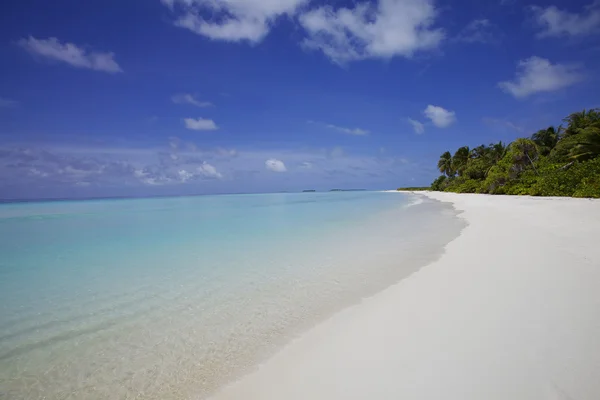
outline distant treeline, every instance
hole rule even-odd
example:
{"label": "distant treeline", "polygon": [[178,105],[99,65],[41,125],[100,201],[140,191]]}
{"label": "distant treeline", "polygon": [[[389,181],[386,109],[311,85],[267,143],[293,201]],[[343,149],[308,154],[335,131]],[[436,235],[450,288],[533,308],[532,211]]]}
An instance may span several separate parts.
{"label": "distant treeline", "polygon": [[574,113],[563,119],[564,125],[543,129],[526,138],[520,138],[507,145],[501,142],[471,148],[467,146],[461,147],[452,155],[448,150],[440,156],[437,166],[442,175],[432,183],[431,190],[465,193],[479,193],[521,195],[550,196],[600,197],[600,109],[592,109]]}
{"label": "distant treeline", "polygon": [[399,191],[415,191],[430,190],[430,187],[402,187],[397,189]]}

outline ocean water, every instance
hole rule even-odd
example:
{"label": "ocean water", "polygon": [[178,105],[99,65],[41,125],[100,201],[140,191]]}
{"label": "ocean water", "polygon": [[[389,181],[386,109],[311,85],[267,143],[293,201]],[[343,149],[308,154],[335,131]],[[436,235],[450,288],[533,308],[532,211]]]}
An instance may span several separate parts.
{"label": "ocean water", "polygon": [[253,368],[296,335],[343,308],[398,281],[440,256],[444,245],[457,236],[464,224],[448,205],[406,194],[371,192],[338,192],[328,193],[277,194],[0,204],[0,399],[200,399]]}

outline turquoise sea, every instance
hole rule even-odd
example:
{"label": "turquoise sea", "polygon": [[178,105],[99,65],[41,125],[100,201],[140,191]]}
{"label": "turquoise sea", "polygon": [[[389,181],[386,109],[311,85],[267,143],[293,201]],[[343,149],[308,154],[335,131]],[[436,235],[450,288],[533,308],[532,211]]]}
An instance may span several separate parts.
{"label": "turquoise sea", "polygon": [[205,196],[170,198],[71,201],[0,204],[0,399],[194,399],[206,397],[215,389],[250,370],[294,337],[332,314],[395,283],[440,256],[444,245],[457,236],[464,224],[449,205],[406,194],[374,192],[315,193]]}

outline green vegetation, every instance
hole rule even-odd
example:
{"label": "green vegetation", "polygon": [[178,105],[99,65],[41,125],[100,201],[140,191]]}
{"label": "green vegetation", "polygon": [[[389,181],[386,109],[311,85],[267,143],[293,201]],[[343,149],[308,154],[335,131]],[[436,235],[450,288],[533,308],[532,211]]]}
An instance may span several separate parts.
{"label": "green vegetation", "polygon": [[398,188],[397,191],[420,191],[431,190],[431,188],[429,187],[401,187],[403,188]]}
{"label": "green vegetation", "polygon": [[482,145],[472,149],[466,146],[458,148],[453,155],[447,150],[440,157],[437,166],[442,175],[432,183],[431,190],[464,193],[478,193],[545,196],[600,197],[600,109],[592,109],[574,113],[563,119],[565,126],[553,127],[540,130],[527,138],[520,138],[507,145],[501,142],[493,143],[488,146]]}

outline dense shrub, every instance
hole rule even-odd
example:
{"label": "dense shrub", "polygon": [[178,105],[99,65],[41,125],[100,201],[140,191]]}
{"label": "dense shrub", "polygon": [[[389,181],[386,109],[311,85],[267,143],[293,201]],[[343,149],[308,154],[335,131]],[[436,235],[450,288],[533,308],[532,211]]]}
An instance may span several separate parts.
{"label": "dense shrub", "polygon": [[543,196],[573,196],[577,193],[578,197],[600,197],[600,191],[598,187],[600,184],[600,157],[592,160],[584,162],[578,162],[573,164],[567,168],[557,168],[542,175],[532,186],[529,194]]}
{"label": "dense shrub", "polygon": [[600,197],[600,108],[573,113],[563,120],[568,125],[539,130],[529,138],[518,138],[507,146],[501,142],[478,146],[472,149],[467,146],[460,147],[453,155],[448,151],[444,152],[438,162],[438,170],[443,174],[432,183],[432,190],[466,193],[482,193],[518,195]]}
{"label": "dense shrub", "polygon": [[472,179],[467,179],[458,186],[456,191],[459,193],[479,193],[480,191],[481,184],[482,182]]}
{"label": "dense shrub", "polygon": [[600,198],[600,174],[584,178],[573,194],[574,197],[581,197]]}
{"label": "dense shrub", "polygon": [[479,158],[471,160],[467,164],[466,168],[464,170],[463,175],[469,179],[473,179],[480,180],[484,179],[487,172],[491,166],[489,162],[482,158]]}
{"label": "dense shrub", "polygon": [[507,168],[502,165],[496,165],[490,169],[486,178],[483,184],[483,189],[486,193],[497,194],[504,194],[505,192],[504,186],[509,180]]}
{"label": "dense shrub", "polygon": [[573,148],[577,146],[580,143],[581,139],[578,135],[563,138],[559,141],[554,149],[550,152],[549,159],[552,162],[560,163],[561,162],[565,163],[569,161],[570,154]]}
{"label": "dense shrub", "polygon": [[436,179],[431,185],[431,190],[436,191],[444,191],[447,185],[447,177],[444,175],[442,175]]}

